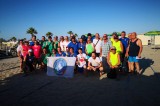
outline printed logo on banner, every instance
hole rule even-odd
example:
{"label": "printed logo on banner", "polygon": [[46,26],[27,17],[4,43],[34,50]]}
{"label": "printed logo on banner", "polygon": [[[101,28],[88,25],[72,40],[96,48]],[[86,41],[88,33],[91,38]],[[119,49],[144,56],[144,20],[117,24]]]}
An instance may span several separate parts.
{"label": "printed logo on banner", "polygon": [[53,71],[58,75],[64,75],[65,72],[67,68],[67,63],[65,59],[61,58],[57,59],[55,62],[54,60],[53,67]]}

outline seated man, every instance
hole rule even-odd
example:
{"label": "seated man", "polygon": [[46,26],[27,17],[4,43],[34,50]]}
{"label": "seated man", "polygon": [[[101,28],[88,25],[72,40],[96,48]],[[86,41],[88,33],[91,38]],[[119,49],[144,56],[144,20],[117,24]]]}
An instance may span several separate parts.
{"label": "seated man", "polygon": [[119,68],[120,64],[120,54],[118,53],[116,53],[116,47],[114,46],[111,47],[111,52],[108,53],[108,55],[107,62],[111,69],[112,70],[116,71],[118,77]]}
{"label": "seated man", "polygon": [[72,47],[70,47],[68,55],[68,57],[77,57],[77,55],[78,54],[74,53],[74,48]]}
{"label": "seated man", "polygon": [[87,59],[87,55],[84,53],[82,53],[82,48],[80,48],[78,49],[79,55],[78,53],[77,57],[78,71],[80,72],[84,72],[82,71],[86,70],[87,66],[86,63]]}
{"label": "seated man", "polygon": [[61,47],[58,47],[57,50],[56,57],[65,57],[67,55],[65,53],[61,51]]}
{"label": "seated man", "polygon": [[28,53],[25,57],[24,59],[23,70],[26,75],[27,73],[34,70],[35,66],[36,65],[33,65],[35,61],[35,55],[34,57],[33,52],[31,48],[30,50],[29,48]]}
{"label": "seated man", "polygon": [[91,70],[95,71],[97,71],[95,70],[100,71],[100,76],[102,76],[103,69],[102,64],[102,63],[99,57],[96,57],[96,52],[92,52],[92,54],[88,61],[88,68],[87,69],[91,71]]}

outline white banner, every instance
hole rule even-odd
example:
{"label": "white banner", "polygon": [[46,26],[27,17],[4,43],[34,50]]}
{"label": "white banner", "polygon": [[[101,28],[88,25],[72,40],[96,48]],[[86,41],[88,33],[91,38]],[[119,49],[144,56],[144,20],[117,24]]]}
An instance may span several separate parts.
{"label": "white banner", "polygon": [[59,76],[68,78],[72,78],[74,74],[74,69],[76,58],[74,57],[48,57],[47,60],[47,75],[50,76]]}

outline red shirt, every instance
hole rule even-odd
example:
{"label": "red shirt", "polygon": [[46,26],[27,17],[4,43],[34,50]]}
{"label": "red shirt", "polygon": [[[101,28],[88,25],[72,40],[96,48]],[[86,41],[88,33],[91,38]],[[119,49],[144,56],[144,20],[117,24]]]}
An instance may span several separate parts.
{"label": "red shirt", "polygon": [[[29,49],[31,49],[31,46],[28,46],[28,47],[24,45],[22,46],[23,50],[23,51],[28,52]],[[27,54],[29,53],[23,53],[23,59]]]}
{"label": "red shirt", "polygon": [[42,53],[42,47],[40,45],[34,46],[36,45],[32,46],[33,52],[36,58],[40,58],[40,57]]}

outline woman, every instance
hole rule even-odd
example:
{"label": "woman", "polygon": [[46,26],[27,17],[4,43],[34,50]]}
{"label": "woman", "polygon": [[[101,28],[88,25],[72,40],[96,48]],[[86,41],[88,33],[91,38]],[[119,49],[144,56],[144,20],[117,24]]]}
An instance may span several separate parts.
{"label": "woman", "polygon": [[68,50],[70,51],[68,55],[68,57],[77,57],[77,55],[78,54],[74,53],[74,48],[72,47]]}
{"label": "woman", "polygon": [[95,51],[95,46],[91,41],[91,39],[88,39],[87,42],[86,46],[85,51],[87,55],[87,59],[89,59],[90,58],[93,51]]}
{"label": "woman", "polygon": [[52,49],[52,53],[51,57],[56,57],[56,49]]}
{"label": "woman", "polygon": [[31,49],[31,46],[29,46],[29,42],[27,41],[25,41],[25,45],[22,46],[23,59],[24,58],[26,58],[24,57],[28,54],[28,50]]}
{"label": "woman", "polygon": [[43,48],[42,59],[42,69],[45,69],[46,71],[47,63],[47,57],[51,56],[47,53],[47,49],[45,48]]}
{"label": "woman", "polygon": [[85,49],[86,43],[82,41],[84,40],[81,38],[80,37],[78,45],[78,49],[81,48],[82,48],[82,53],[85,53]]}
{"label": "woman", "polygon": [[54,43],[52,41],[52,37],[50,35],[48,38],[48,42],[47,40],[46,42],[47,54],[48,52],[51,56],[52,53],[52,49],[54,48]]}

